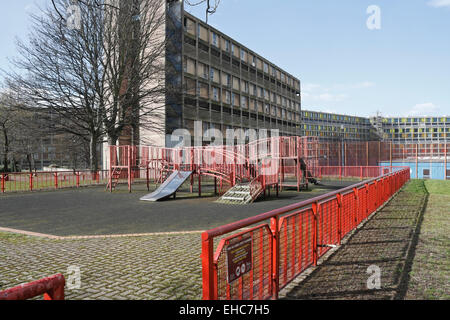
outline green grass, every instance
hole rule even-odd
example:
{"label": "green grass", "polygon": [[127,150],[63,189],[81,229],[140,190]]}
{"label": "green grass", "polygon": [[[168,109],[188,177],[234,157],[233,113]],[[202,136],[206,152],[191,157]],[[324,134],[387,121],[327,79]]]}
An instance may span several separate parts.
{"label": "green grass", "polygon": [[406,299],[446,300],[450,299],[450,238],[448,234],[450,230],[450,181],[438,180],[426,180],[423,184],[423,180],[413,180],[404,188],[414,193],[421,189],[420,184],[422,184],[429,194],[427,205],[425,210],[413,261],[410,274],[410,279]]}
{"label": "green grass", "polygon": [[450,180],[425,180],[425,185],[427,189],[430,194],[445,195],[450,195]]}
{"label": "green grass", "polygon": [[408,182],[404,188],[404,191],[412,193],[421,194],[425,193],[427,192],[426,187],[424,183],[424,180],[418,179],[413,179]]}

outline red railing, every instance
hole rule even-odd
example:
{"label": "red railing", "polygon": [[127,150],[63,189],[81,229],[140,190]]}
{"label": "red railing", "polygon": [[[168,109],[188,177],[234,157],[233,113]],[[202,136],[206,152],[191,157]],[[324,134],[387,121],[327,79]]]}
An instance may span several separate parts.
{"label": "red railing", "polygon": [[[224,299],[277,299],[279,291],[307,268],[317,264],[317,260],[332,247],[341,243],[341,239],[392,197],[409,179],[409,168],[398,168],[393,171],[333,192],[239,221],[207,231],[202,234],[203,299],[211,300]],[[229,260],[233,259],[227,256],[229,248],[235,248],[241,242],[246,242],[251,240],[251,250],[246,253],[251,256],[251,270],[232,281]],[[214,244],[215,240],[219,242],[216,251]],[[240,256],[245,258],[246,252],[242,251]]]}
{"label": "red railing", "polygon": [[32,298],[37,296],[44,295],[44,300],[64,300],[64,295],[65,279],[62,274],[57,274],[52,276],[14,287],[6,290],[0,291],[0,300],[24,300]]}
{"label": "red railing", "polygon": [[93,172],[89,170],[78,170],[76,171],[47,171],[27,173],[23,172],[13,173],[0,173],[0,190],[2,193],[11,192],[19,192],[39,190],[48,190],[66,188],[73,188],[92,185],[102,185],[108,182],[108,170],[100,170],[96,172]]}

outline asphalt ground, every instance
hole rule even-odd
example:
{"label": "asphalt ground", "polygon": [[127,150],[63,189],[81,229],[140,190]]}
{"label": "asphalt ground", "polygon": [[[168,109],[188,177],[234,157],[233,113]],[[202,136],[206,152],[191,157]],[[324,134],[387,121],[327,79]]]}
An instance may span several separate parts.
{"label": "asphalt ground", "polygon": [[[202,184],[202,195],[200,199],[194,185],[194,193],[189,193],[189,184],[184,184],[177,194],[176,199],[171,198],[160,202],[149,202],[139,201],[140,197],[148,193],[145,184],[134,184],[132,193],[128,193],[126,185],[119,185],[116,191],[112,193],[105,191],[105,187],[89,187],[39,192],[0,194],[0,227],[16,229],[59,236],[132,234],[139,233],[194,231],[205,230],[259,214],[329,192],[355,183],[355,181],[323,181],[321,185],[316,186],[311,185],[308,191],[284,190],[276,197],[273,189],[270,196],[247,205],[235,205],[221,204],[214,202],[218,197],[213,195],[213,184]],[[155,185],[151,185],[151,191],[155,189]]]}

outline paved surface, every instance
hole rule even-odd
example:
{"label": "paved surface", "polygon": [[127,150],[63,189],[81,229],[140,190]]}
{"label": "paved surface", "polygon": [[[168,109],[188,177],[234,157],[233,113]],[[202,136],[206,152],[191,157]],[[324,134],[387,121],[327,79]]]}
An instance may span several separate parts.
{"label": "paved surface", "polygon": [[[66,289],[66,299],[201,299],[202,287],[201,264],[201,236],[200,232],[164,234],[141,236],[88,237],[83,239],[50,239],[0,231],[0,290],[57,273],[63,273],[70,284],[75,274],[68,271],[69,266],[79,268],[81,284],[79,289]],[[234,221],[315,196],[352,183],[348,182],[337,182],[318,187],[308,192],[284,191],[278,199],[273,197],[246,206],[233,206],[214,203],[215,197],[194,198],[186,192],[178,195],[177,199],[154,203],[140,202],[139,197],[148,192],[142,188],[130,194],[123,189],[113,194],[105,192],[103,188],[90,188],[6,195],[0,195],[0,226],[56,235],[90,235],[159,232],[163,231],[200,230]],[[208,192],[208,186],[203,191]]]}
{"label": "paved surface", "polygon": [[[98,187],[18,194],[6,194],[0,195],[0,227],[4,227],[60,236],[147,233],[173,231],[188,231],[205,230],[252,216],[310,198],[354,183],[355,182],[337,182],[327,183],[323,186],[313,186],[311,191],[281,191],[279,198],[274,197],[274,191],[269,199],[258,201],[252,204],[236,206],[216,203],[217,197],[209,196],[198,198],[198,194],[189,194],[187,188],[177,194],[177,198],[153,203],[138,200],[148,192],[143,185],[134,185],[135,190],[130,195],[123,186],[119,191],[113,193],[105,192],[104,188]],[[204,195],[211,194],[212,186],[203,186]]]}
{"label": "paved surface", "polygon": [[[0,290],[57,273],[63,273],[70,285],[75,274],[69,271],[69,267],[80,268],[81,287],[77,289],[66,288],[66,299],[201,299],[202,283],[200,254],[201,250],[200,232],[149,235],[145,236],[97,237],[81,239],[50,239],[0,232]],[[1,212],[2,225],[11,220],[15,222],[10,225],[28,226],[54,234],[72,234],[77,230],[82,234],[130,230],[134,232],[161,229],[168,220],[161,218],[167,215],[172,219],[191,215],[191,229],[197,229],[203,226],[226,223],[225,219],[235,220],[297,201],[301,197],[314,196],[327,190],[299,194],[294,192],[290,197],[288,192],[284,193],[285,197],[256,203],[248,206],[225,206],[214,203],[214,198],[176,200],[163,202],[151,207],[144,206],[136,200],[142,192],[109,194],[97,189],[88,188],[76,191],[67,191],[6,196],[0,200],[3,210],[5,201],[11,209],[19,205],[14,214]],[[401,191],[397,197],[363,226],[338,250],[303,282],[290,288],[286,298],[295,299],[386,299],[394,297],[398,292],[418,216],[426,196],[410,198],[407,191]],[[382,271],[380,290],[368,290],[366,285],[368,277],[367,267],[376,264]],[[97,209],[109,203],[115,199],[106,212],[84,212],[83,208],[95,203]],[[176,228],[186,228],[185,221],[171,221]],[[135,203],[135,207],[123,214],[119,214],[129,203]],[[102,221],[104,227],[90,226],[97,220]],[[25,210],[27,206],[34,203],[41,207]],[[140,207],[146,213],[137,217]],[[35,223],[46,217],[43,224]],[[143,222],[146,228],[138,228]],[[47,213],[46,209],[56,210]]]}
{"label": "paved surface", "polygon": [[66,284],[66,299],[149,299],[153,300],[164,299],[201,299],[202,286],[200,252],[201,252],[200,233],[135,237],[70,240],[52,240],[0,232],[0,289],[4,289],[57,273],[63,273],[68,283],[77,284],[72,280],[76,273],[68,271],[69,266],[79,267],[81,285],[80,289],[68,289]]}

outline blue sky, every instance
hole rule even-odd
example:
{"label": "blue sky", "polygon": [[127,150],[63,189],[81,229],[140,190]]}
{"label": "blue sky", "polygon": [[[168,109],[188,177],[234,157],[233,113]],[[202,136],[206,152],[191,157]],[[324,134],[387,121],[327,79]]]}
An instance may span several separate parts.
{"label": "blue sky", "polygon": [[[385,116],[450,115],[450,0],[243,0],[222,0],[216,13],[208,18],[210,24],[289,72],[302,81],[302,109],[334,112],[369,117],[379,111]],[[36,4],[45,4],[50,0],[17,0],[3,1],[0,16],[1,37],[0,58],[0,69],[9,67],[6,58],[15,56],[14,36],[25,37],[28,26],[27,12],[36,11]],[[370,4],[380,7],[381,29],[369,30],[366,23],[371,15],[366,12]],[[205,6],[192,8],[187,6],[186,10],[203,19]]]}

